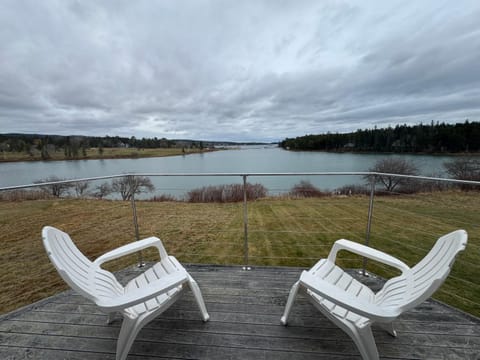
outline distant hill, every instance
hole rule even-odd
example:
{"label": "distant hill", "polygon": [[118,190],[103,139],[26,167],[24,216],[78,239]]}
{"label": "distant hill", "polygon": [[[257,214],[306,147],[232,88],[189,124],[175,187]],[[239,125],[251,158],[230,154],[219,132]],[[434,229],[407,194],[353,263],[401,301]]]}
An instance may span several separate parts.
{"label": "distant hill", "polygon": [[464,123],[450,124],[440,123],[422,124],[413,126],[399,125],[393,127],[358,130],[350,133],[330,133],[315,135],[307,135],[294,138],[287,138],[280,143],[281,147],[291,150],[308,150],[350,152],[381,152],[404,153],[445,153],[480,152],[480,122],[473,122],[465,121]]}

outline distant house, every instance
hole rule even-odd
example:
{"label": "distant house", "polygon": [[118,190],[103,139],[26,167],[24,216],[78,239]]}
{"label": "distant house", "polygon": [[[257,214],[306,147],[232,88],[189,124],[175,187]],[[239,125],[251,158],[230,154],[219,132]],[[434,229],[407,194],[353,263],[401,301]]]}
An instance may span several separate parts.
{"label": "distant house", "polygon": [[350,142],[348,143],[343,146],[344,148],[345,149],[350,150],[354,148],[355,148],[355,144]]}

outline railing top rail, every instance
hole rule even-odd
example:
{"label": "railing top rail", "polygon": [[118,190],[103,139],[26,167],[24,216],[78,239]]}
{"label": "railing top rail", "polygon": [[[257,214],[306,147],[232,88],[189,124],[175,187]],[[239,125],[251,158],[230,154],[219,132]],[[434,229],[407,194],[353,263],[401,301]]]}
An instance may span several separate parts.
{"label": "railing top rail", "polygon": [[0,191],[15,190],[39,187],[47,185],[74,183],[88,181],[93,181],[119,178],[127,176],[167,177],[213,177],[217,176],[228,177],[258,177],[281,176],[383,176],[407,178],[421,180],[438,181],[465,184],[480,185],[480,181],[452,179],[448,178],[434,177],[388,173],[370,172],[277,172],[273,173],[267,172],[263,173],[253,172],[231,173],[222,173],[217,173],[126,173],[102,176],[81,178],[69,179],[47,182],[0,187]]}
{"label": "railing top rail", "polygon": [[389,173],[385,173],[371,172],[370,175],[382,176],[386,176],[397,177],[415,179],[420,180],[439,181],[456,183],[465,184],[480,185],[480,181],[469,180],[453,179],[449,178],[433,177],[425,176],[413,175],[397,174]]}

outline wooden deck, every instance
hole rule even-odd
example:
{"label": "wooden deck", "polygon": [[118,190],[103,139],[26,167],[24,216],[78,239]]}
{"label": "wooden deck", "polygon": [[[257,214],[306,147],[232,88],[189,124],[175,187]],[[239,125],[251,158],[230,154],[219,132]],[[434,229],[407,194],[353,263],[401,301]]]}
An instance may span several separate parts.
{"label": "wooden deck", "polygon": [[[293,268],[274,268],[262,267],[244,272],[240,267],[208,266],[193,266],[186,266],[201,287],[211,319],[207,324],[202,322],[190,292],[186,292],[179,301],[140,332],[127,359],[207,359],[211,360],[258,359],[292,360],[299,359],[360,359],[359,353],[350,338],[326,319],[303,298],[297,299],[288,328],[279,324],[290,286],[297,280],[301,270]],[[59,359],[106,360],[115,358],[115,347],[121,321],[115,321],[112,325],[106,326],[106,316],[90,303],[70,290],[22,309],[0,317],[0,359]],[[429,300],[414,310],[404,314],[396,323],[398,338],[393,338],[381,330],[374,332],[381,359],[480,359],[480,319],[474,318],[433,300]],[[137,270],[133,268],[122,272],[121,276],[132,277]]]}

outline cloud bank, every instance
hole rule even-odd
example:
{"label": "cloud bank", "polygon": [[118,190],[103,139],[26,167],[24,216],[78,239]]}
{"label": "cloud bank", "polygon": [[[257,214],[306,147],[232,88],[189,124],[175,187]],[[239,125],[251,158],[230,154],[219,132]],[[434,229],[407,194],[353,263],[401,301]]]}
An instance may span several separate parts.
{"label": "cloud bank", "polygon": [[53,0],[37,1],[7,0],[0,2],[0,132],[34,132],[59,134],[110,135],[145,137],[190,138],[210,140],[271,141],[312,133],[353,131],[359,128],[437,121],[456,122],[480,120],[480,3],[476,1],[429,1],[415,2],[393,1],[276,1],[272,0],[96,1]]}

